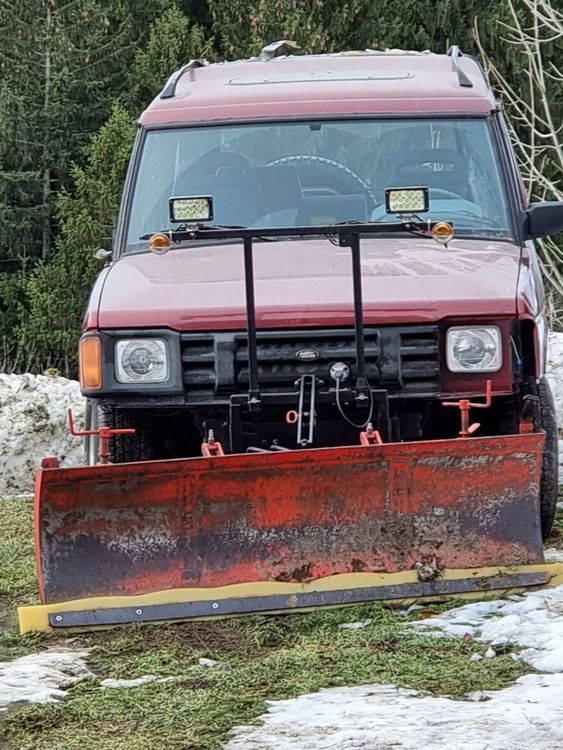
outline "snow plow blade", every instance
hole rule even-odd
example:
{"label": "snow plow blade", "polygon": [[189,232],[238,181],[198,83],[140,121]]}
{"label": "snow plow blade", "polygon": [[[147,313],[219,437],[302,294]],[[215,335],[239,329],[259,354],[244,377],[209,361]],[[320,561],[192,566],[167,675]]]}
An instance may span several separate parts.
{"label": "snow plow blade", "polygon": [[48,606],[49,627],[82,627],[140,620],[183,619],[253,611],[270,611],[380,599],[398,599],[540,585],[551,578],[544,570],[538,503],[543,434],[534,434],[225,456],[59,469],[53,459],[46,459],[36,478],[35,511],[38,574],[42,602]]}

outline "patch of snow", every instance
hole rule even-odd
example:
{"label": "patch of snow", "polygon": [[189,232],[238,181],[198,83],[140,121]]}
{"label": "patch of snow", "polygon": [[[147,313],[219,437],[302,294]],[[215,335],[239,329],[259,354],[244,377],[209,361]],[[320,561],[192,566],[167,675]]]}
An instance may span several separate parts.
{"label": "patch of snow", "polygon": [[43,457],[57,455],[63,465],[83,464],[83,451],[81,439],[70,435],[67,426],[67,408],[72,407],[77,427],[83,425],[85,400],[82,396],[77,382],[59,377],[37,376],[29,374],[19,375],[0,374],[0,497],[32,492],[35,473]]}
{"label": "patch of snow", "polygon": [[209,658],[201,657],[198,662],[200,667],[209,668],[216,668],[226,670],[231,670],[231,665],[227,662],[220,662]]}
{"label": "patch of snow", "polygon": [[180,678],[176,677],[168,677],[160,678],[155,675],[148,674],[132,679],[120,679],[108,678],[101,681],[99,686],[103,689],[124,688],[133,688],[149,684],[169,684],[179,681]]}
{"label": "patch of snow", "polygon": [[225,750],[385,750],[389,749],[416,750],[497,750],[501,749],[520,750],[554,750],[563,746],[563,675],[532,674],[520,678],[510,687],[500,691],[478,691],[462,701],[424,695],[416,691],[385,685],[329,689],[295,699],[270,703],[268,713],[261,717],[262,726],[237,727]]}
{"label": "patch of snow", "polygon": [[28,655],[9,662],[0,662],[0,711],[5,710],[10,703],[22,702],[41,703],[54,703],[66,696],[66,689],[87,677],[92,676],[84,661],[88,651],[57,650]]}
{"label": "patch of snow", "polygon": [[497,691],[477,691],[460,700],[432,696],[387,685],[328,689],[292,700],[269,703],[268,712],[260,718],[262,726],[236,727],[224,750],[392,750],[423,750],[429,748],[433,750],[556,750],[563,746],[563,586],[553,589],[512,596],[504,600],[470,603],[432,618],[406,623],[405,627],[440,636],[470,636],[489,645],[483,655],[475,653],[469,659],[475,662],[496,656],[495,645],[512,644],[525,649],[514,659],[522,659],[543,674],[531,674],[520,678],[510,687]]}
{"label": "patch of snow", "polygon": [[505,600],[486,602],[473,602],[446,612],[437,617],[411,623],[407,623],[406,627],[443,634],[457,636],[467,633],[477,640],[486,642],[492,645],[510,644],[524,649],[519,656],[538,671],[554,673],[563,672],[563,585],[553,589],[531,592]]}
{"label": "patch of snow", "polygon": [[397,608],[396,612],[401,616],[408,616],[414,612],[425,608],[421,605],[413,604],[406,608]]}
{"label": "patch of snow", "polygon": [[338,625],[339,629],[350,630],[358,630],[367,627],[370,623],[371,625],[372,619],[368,619],[361,621],[355,622],[345,623]]}
{"label": "patch of snow", "polygon": [[560,550],[552,548],[546,548],[544,551],[544,555],[546,562],[555,563],[559,563],[563,562],[563,550]]}

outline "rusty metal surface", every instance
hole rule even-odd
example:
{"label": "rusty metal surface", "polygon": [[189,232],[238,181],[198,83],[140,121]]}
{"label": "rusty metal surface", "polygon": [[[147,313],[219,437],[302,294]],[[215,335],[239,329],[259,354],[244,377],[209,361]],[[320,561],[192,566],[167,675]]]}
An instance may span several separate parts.
{"label": "rusty metal surface", "polygon": [[36,485],[36,534],[42,601],[52,602],[94,595],[137,594],[182,587],[214,587],[250,581],[305,581],[346,572],[394,572],[413,569],[416,563],[435,560],[438,568],[468,568],[489,565],[519,565],[543,561],[538,505],[543,434],[494,437],[203,458],[65,469],[40,469]]}
{"label": "rusty metal surface", "polygon": [[134,622],[147,622],[195,619],[261,612],[265,613],[317,607],[364,603],[374,601],[389,601],[423,597],[440,597],[460,595],[470,592],[490,592],[546,585],[550,579],[550,574],[545,572],[530,572],[476,578],[386,585],[303,593],[240,597],[217,600],[189,601],[178,603],[63,611],[49,614],[49,625],[54,628],[80,628],[124,624]]}

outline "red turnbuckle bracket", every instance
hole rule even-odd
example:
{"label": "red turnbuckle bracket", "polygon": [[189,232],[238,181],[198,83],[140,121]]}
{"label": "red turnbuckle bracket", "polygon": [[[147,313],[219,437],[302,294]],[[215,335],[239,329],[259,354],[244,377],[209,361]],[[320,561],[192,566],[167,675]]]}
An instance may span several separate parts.
{"label": "red turnbuckle bracket", "polygon": [[225,455],[222,446],[220,442],[215,440],[213,430],[209,430],[208,438],[207,441],[202,443],[201,447],[202,457],[216,457]]}
{"label": "red turnbuckle bracket", "polygon": [[109,464],[109,439],[114,436],[119,435],[132,435],[137,431],[133,428],[112,428],[103,426],[95,430],[76,430],[71,407],[67,411],[68,417],[69,431],[71,435],[79,437],[96,435],[99,439],[99,464]]}
{"label": "red turnbuckle bracket", "polygon": [[471,408],[481,409],[490,408],[492,400],[492,380],[486,380],[486,398],[485,403],[476,403],[472,402],[468,399],[462,399],[452,402],[442,402],[442,406],[447,407],[455,407],[459,409],[461,414],[461,429],[459,433],[461,438],[466,438],[473,434],[480,427],[480,423],[469,424],[469,412]]}
{"label": "red turnbuckle bracket", "polygon": [[365,446],[382,445],[383,443],[379,432],[373,428],[372,424],[370,423],[366,426],[366,430],[360,433],[360,445]]}

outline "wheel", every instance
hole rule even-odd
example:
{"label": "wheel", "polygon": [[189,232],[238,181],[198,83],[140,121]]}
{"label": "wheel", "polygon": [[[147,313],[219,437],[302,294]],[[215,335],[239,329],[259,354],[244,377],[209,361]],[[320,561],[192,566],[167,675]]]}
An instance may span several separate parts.
{"label": "wheel", "polygon": [[534,397],[534,404],[533,419],[535,429],[545,431],[545,443],[543,456],[540,489],[540,510],[542,537],[544,540],[549,536],[554,520],[558,495],[558,477],[559,467],[557,422],[552,393],[547,379],[543,377],[538,381],[530,380],[525,384],[524,393]]}
{"label": "wheel", "polygon": [[109,440],[109,462],[114,463],[135,462],[151,460],[156,457],[154,434],[151,428],[151,420],[143,411],[132,409],[120,409],[105,406],[100,408],[100,424],[113,428],[135,428],[135,434],[116,436]]}

